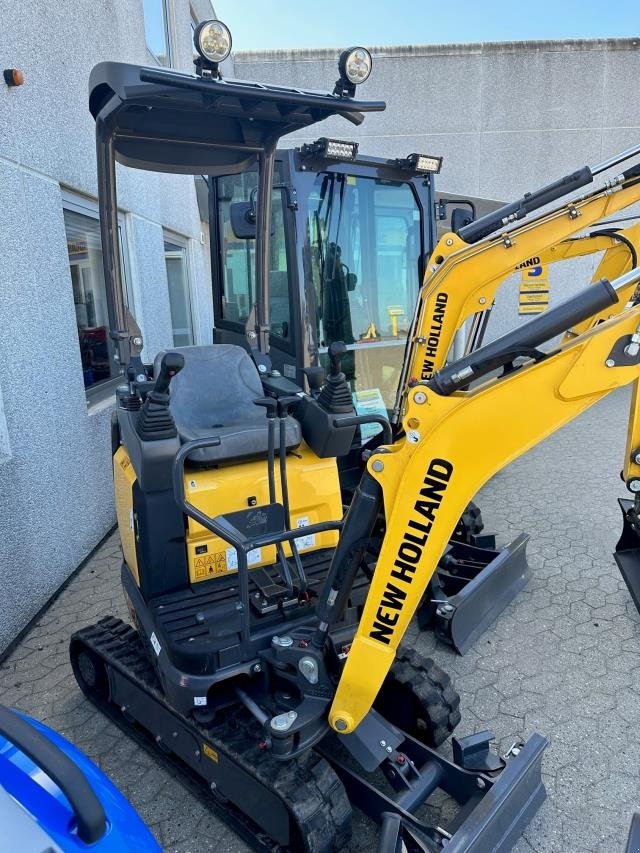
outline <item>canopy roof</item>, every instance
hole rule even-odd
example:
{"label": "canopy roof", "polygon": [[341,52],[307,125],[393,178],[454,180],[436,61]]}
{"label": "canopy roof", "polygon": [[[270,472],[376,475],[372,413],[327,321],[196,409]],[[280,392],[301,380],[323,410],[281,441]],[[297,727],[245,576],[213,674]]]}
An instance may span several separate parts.
{"label": "canopy roof", "polygon": [[327,93],[242,81],[201,78],[167,69],[149,68],[122,63],[106,62],[95,66],[91,73],[89,106],[98,126],[98,135],[113,137],[116,158],[120,163],[136,168],[188,174],[215,174],[223,170],[227,173],[245,169],[258,152],[284,135],[334,115],[340,115],[355,124],[361,124],[365,112],[385,110],[384,101],[359,101]]}

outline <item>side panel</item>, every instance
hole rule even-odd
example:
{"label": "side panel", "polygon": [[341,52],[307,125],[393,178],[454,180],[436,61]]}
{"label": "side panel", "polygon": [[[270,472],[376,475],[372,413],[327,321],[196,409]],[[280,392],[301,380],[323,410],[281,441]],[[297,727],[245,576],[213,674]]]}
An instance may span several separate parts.
{"label": "side panel", "polygon": [[[215,469],[198,469],[186,473],[185,490],[188,501],[211,517],[255,506],[258,513],[261,507],[269,503],[268,479],[266,459]],[[336,460],[332,458],[320,459],[304,444],[288,456],[287,463],[291,526],[300,528],[330,519],[340,519],[343,514]],[[234,548],[190,518],[187,530],[187,547],[190,583],[237,571],[237,556]],[[338,535],[336,530],[305,537],[301,529],[301,536],[296,542],[301,555],[312,551],[335,547]],[[276,561],[275,545],[249,552],[249,567],[255,567],[272,564]],[[276,499],[281,500],[280,480],[276,470]],[[290,555],[289,545],[284,545],[285,554]]]}
{"label": "side panel", "polygon": [[132,463],[124,446],[120,446],[114,456],[113,461],[114,486],[117,521],[125,560],[130,568],[138,586],[140,585],[138,563],[135,538],[135,521],[133,507],[133,488],[136,478]]}

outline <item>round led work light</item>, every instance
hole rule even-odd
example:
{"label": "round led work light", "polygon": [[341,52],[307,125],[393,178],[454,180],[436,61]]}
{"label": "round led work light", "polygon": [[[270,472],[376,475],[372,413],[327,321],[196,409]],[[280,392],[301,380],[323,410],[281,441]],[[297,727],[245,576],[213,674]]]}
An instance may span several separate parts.
{"label": "round led work light", "polygon": [[343,97],[354,98],[356,86],[366,81],[371,74],[372,66],[372,58],[370,52],[364,47],[356,46],[347,49],[342,52],[339,59],[339,72],[340,76],[335,85],[334,94]]}
{"label": "round led work light", "polygon": [[360,47],[353,47],[342,52],[339,62],[339,70],[341,75],[354,85],[360,84],[366,81],[371,74],[372,66],[372,58],[370,53],[366,48]]}
{"label": "round led work light", "polygon": [[194,31],[194,45],[201,58],[207,63],[215,65],[223,61],[229,56],[232,46],[232,38],[228,27],[220,21],[216,20],[201,22]]}

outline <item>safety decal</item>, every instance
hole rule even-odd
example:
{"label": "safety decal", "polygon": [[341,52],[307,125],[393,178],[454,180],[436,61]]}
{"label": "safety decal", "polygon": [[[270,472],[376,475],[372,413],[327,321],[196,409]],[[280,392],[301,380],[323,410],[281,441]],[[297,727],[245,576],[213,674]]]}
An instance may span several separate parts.
{"label": "safety decal", "polygon": [[[228,570],[238,570],[238,562],[236,548],[230,548],[226,550],[226,564]],[[262,561],[261,550],[262,549],[258,548],[248,552],[247,557],[247,561],[249,566],[258,564]]]}
{"label": "safety decal", "polygon": [[161,650],[161,646],[154,632],[151,633],[150,640],[151,644],[157,656],[159,656]]}
{"label": "safety decal", "polygon": [[519,293],[519,315],[523,316],[539,314],[545,311],[549,305],[549,296],[550,292],[547,274],[547,265],[539,263],[540,259],[535,257],[519,265],[517,269],[521,269],[521,279]]}
{"label": "safety decal", "polygon": [[[314,547],[316,543],[316,538],[314,534],[296,538],[295,541],[296,545],[299,550],[305,550]],[[299,517],[296,522],[296,528],[303,528],[310,525],[309,517]]]}
{"label": "safety decal", "polygon": [[202,747],[202,751],[205,756],[216,763],[219,763],[219,756],[217,751],[209,745],[203,742]]}
{"label": "safety decal", "polygon": [[210,576],[221,574],[227,572],[227,561],[225,551],[213,554],[207,554],[195,557],[193,565],[196,579],[200,580]]}

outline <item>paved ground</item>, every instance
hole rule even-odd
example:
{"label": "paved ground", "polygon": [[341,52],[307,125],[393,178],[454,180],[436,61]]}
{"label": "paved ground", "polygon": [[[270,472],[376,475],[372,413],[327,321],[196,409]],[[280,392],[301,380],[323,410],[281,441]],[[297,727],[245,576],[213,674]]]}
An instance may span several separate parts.
{"label": "paved ground", "polygon": [[[496,477],[483,492],[481,503],[487,527],[500,530],[503,540],[524,529],[532,534],[529,555],[533,576],[527,588],[463,659],[436,645],[432,637],[411,630],[411,638],[450,672],[462,697],[461,734],[491,727],[505,750],[517,739],[538,730],[552,742],[543,764],[549,798],[516,848],[519,853],[580,853],[621,850],[632,812],[640,803],[640,621],[611,555],[621,526],[616,498],[625,494],[619,478],[626,425],[626,394],[617,393]],[[113,535],[65,590],[0,667],[0,694],[2,701],[38,717],[71,739],[105,770],[131,800],[167,851],[244,851],[247,847],[200,803],[196,797],[80,697],[67,662],[67,642],[73,630],[109,613],[126,618],[118,581],[119,544]],[[358,849],[370,849],[370,843],[359,837]]]}

